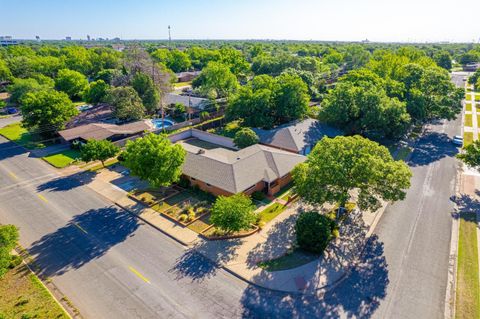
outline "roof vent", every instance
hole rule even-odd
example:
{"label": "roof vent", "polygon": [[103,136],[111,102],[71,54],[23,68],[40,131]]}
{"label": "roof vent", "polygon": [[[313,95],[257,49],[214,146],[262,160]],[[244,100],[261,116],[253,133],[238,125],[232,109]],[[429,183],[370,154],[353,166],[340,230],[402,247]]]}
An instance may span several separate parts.
{"label": "roof vent", "polygon": [[199,149],[197,153],[197,155],[205,154],[205,150],[203,149]]}
{"label": "roof vent", "polygon": [[240,157],[237,157],[236,160],[240,160]]}

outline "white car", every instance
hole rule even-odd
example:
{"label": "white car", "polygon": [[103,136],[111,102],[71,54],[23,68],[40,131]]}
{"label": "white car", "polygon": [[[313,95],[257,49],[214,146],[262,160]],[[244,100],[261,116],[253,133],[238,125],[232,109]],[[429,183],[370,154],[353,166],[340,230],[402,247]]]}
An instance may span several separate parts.
{"label": "white car", "polygon": [[452,143],[456,145],[463,146],[463,137],[457,135],[453,137],[452,142]]}

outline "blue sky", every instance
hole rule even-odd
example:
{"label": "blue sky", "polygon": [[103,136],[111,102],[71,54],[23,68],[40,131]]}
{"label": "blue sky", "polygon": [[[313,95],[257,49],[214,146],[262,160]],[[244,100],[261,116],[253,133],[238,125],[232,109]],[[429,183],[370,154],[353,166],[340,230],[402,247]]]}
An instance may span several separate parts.
{"label": "blue sky", "polygon": [[88,34],[94,37],[120,37],[124,39],[164,39],[168,37],[167,25],[172,25],[172,39],[280,39],[357,41],[367,38],[373,41],[465,41],[480,40],[480,0],[289,0],[195,0],[166,1],[142,0],[0,0],[0,35],[11,35],[17,38],[33,38],[37,35],[44,39],[59,39],[69,35],[76,39],[83,38]]}

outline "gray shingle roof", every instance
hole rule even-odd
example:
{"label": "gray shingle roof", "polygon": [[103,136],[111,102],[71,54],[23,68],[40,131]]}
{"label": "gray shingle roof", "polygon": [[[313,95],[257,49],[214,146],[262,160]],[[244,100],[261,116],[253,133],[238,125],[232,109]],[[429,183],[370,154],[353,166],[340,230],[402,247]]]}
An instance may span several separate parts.
{"label": "gray shingle roof", "polygon": [[298,153],[303,151],[305,147],[314,145],[325,136],[332,137],[343,135],[341,131],[318,121],[313,119],[305,119],[305,120],[288,123],[277,127],[271,130],[265,130],[257,128],[253,129],[259,137],[260,143],[293,151]]}
{"label": "gray shingle roof", "polygon": [[182,146],[186,149],[187,154],[183,169],[184,174],[214,186],[222,189],[231,193],[238,193],[246,190],[260,181],[271,182],[287,174],[298,164],[306,160],[304,156],[262,145],[254,145],[238,151],[229,150],[224,148],[217,148],[208,150],[186,143],[181,142]]}
{"label": "gray shingle roof", "polygon": [[90,139],[101,140],[108,138],[115,135],[130,135],[153,129],[153,127],[148,120],[144,120],[121,125],[110,124],[104,123],[93,123],[75,127],[73,128],[60,131],[59,133],[66,141],[70,141],[79,138],[86,140]]}

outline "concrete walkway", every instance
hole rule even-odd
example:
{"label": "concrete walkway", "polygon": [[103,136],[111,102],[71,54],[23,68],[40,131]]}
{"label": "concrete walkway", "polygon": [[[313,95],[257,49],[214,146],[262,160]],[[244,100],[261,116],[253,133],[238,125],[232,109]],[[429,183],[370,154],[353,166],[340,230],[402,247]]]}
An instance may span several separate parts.
{"label": "concrete walkway", "polygon": [[293,204],[283,212],[273,221],[268,224],[259,232],[251,236],[239,239],[211,241],[202,239],[197,233],[166,218],[157,212],[127,197],[127,191],[113,184],[120,179],[127,184],[126,180],[136,178],[123,176],[116,170],[105,169],[100,171],[88,182],[88,186],[117,205],[134,214],[147,223],[186,246],[186,252],[182,259],[186,262],[192,259],[193,254],[200,254],[240,278],[255,285],[274,290],[296,293],[312,293],[325,291],[332,287],[343,278],[359,256],[369,235],[370,235],[386,205],[375,214],[369,213],[361,213],[353,214],[342,224],[340,238],[328,247],[323,257],[296,268],[282,271],[269,272],[262,269],[257,264],[262,261],[267,261],[285,255],[293,245],[295,220],[302,208],[301,204]]}

